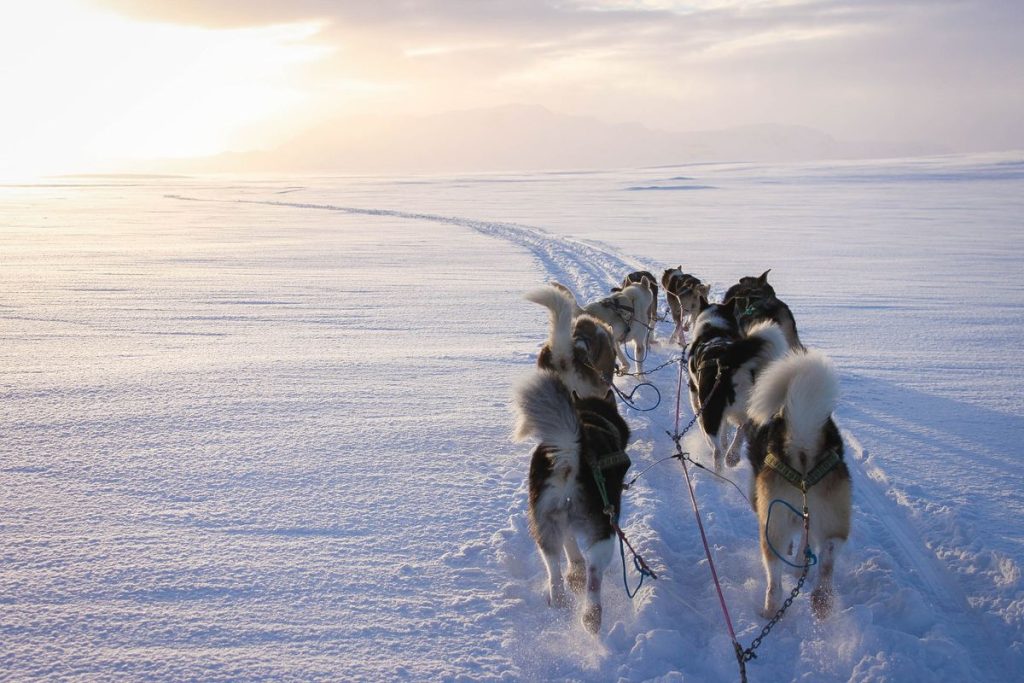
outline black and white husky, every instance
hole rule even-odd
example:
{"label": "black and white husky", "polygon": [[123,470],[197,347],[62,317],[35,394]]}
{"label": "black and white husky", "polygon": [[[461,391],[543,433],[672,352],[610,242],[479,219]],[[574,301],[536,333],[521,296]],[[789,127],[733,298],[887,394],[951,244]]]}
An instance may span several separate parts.
{"label": "black and white husky", "polygon": [[549,310],[551,326],[548,339],[538,355],[537,362],[538,367],[556,372],[571,391],[582,397],[598,397],[614,402],[614,396],[610,388],[615,370],[616,350],[612,330],[603,322],[587,314],[576,315],[577,306],[573,295],[565,287],[550,285],[526,292],[525,299],[541,305]]}
{"label": "black and white husky", "polygon": [[747,329],[762,321],[773,321],[781,328],[791,349],[801,350],[805,348],[800,341],[794,317],[788,305],[777,298],[774,288],[768,283],[767,277],[770,269],[758,276],[745,276],[727,290],[723,301],[733,303],[734,313],[742,329]]}
{"label": "black and white husky", "polygon": [[[780,561],[771,547],[784,553],[802,529],[801,518],[778,504],[771,520],[771,528],[767,527],[769,506],[776,499],[786,501],[799,511],[802,507],[801,483],[806,484],[809,515],[809,545],[818,557],[818,578],[812,596],[812,609],[819,619],[831,612],[833,596],[832,577],[835,557],[849,536],[851,511],[851,483],[849,471],[843,460],[843,442],[832,416],[838,395],[838,381],[831,360],[817,352],[794,351],[762,372],[748,404],[747,453],[755,472],[752,501],[760,522],[760,544],[767,582],[763,615],[770,618],[779,608],[781,595]],[[803,552],[796,554],[795,564],[805,562]]]}
{"label": "black and white husky", "polygon": [[[710,304],[702,298],[701,309],[694,324],[694,337],[688,349],[689,393],[694,414],[699,414],[698,423],[707,443],[712,449],[716,469],[721,469],[723,456],[727,456],[730,466],[738,462],[737,444],[742,432],[740,428],[746,421],[747,401],[760,371],[771,362],[783,356],[787,350],[786,340],[778,326],[770,322],[762,322],[743,333],[733,315],[731,306],[727,304]],[[737,427],[736,434],[728,448],[724,449],[724,440],[730,423]]]}
{"label": "black and white husky", "polygon": [[609,503],[616,511],[620,510],[622,483],[631,462],[624,451],[630,431],[614,405],[598,398],[579,398],[573,395],[556,373],[540,370],[524,380],[515,390],[514,399],[517,421],[514,436],[519,441],[532,437],[541,441],[532,454],[529,477],[529,508],[530,528],[548,571],[550,604],[559,607],[568,605],[561,569],[562,554],[568,557],[568,569],[565,580],[574,593],[586,592],[581,623],[594,634],[600,629],[602,611],[600,595],[603,574],[613,556],[615,536],[593,473],[597,468],[602,475]]}

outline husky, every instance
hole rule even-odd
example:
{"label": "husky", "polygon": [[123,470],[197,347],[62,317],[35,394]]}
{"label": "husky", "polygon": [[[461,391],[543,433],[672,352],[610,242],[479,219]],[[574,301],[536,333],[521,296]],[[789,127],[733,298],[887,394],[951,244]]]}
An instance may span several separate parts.
{"label": "husky", "polygon": [[[604,322],[613,331],[614,346],[622,371],[628,373],[630,369],[630,360],[625,351],[625,345],[632,340],[633,344],[638,376],[643,377],[643,364],[649,350],[650,333],[652,328],[646,321],[653,297],[650,288],[650,281],[643,277],[639,283],[633,283],[605,298],[580,307],[573,297],[575,315],[587,314]],[[551,283],[555,286],[570,294],[568,289],[557,283]]]}
{"label": "husky", "polygon": [[710,286],[702,283],[699,279],[692,275],[683,272],[680,266],[665,270],[661,280],[675,325],[670,341],[685,346],[685,331],[689,330],[691,323],[699,312],[701,297],[708,298]]}
{"label": "husky", "polygon": [[798,350],[806,350],[799,339],[794,317],[788,306],[777,298],[774,288],[768,283],[767,277],[770,269],[758,276],[745,276],[727,290],[724,300],[733,302],[735,314],[741,328],[748,328],[761,321],[768,320],[775,322],[782,330],[791,349]]}
{"label": "husky", "polygon": [[576,307],[574,296],[564,288],[552,285],[532,290],[525,295],[526,300],[545,306],[550,312],[551,325],[549,337],[538,355],[537,362],[538,367],[556,372],[569,389],[584,398],[596,397],[614,402],[614,395],[611,390],[617,352],[612,331],[605,323],[589,315],[584,314],[574,317]]}
{"label": "husky", "polygon": [[645,277],[647,281],[652,295],[651,303],[648,313],[646,323],[652,334],[658,318],[658,290],[657,281],[654,275],[648,271],[635,271],[627,275],[624,279],[620,287],[616,287],[611,289],[612,294],[618,292],[634,283],[643,283]]}
{"label": "husky", "polygon": [[531,534],[536,542],[548,572],[548,601],[554,607],[568,606],[561,568],[563,551],[569,560],[565,581],[574,593],[586,592],[581,622],[591,634],[599,631],[602,617],[601,588],[603,575],[613,556],[614,532],[595,478],[595,469],[603,476],[608,503],[616,514],[620,509],[623,480],[631,463],[625,451],[630,432],[614,404],[595,398],[581,398],[573,394],[556,373],[539,369],[517,387],[513,398],[517,419],[514,437],[519,442],[531,436],[541,441],[532,454],[529,476],[529,517]]}
{"label": "husky", "polygon": [[819,352],[794,351],[764,370],[758,380],[748,404],[747,454],[755,473],[751,499],[760,522],[760,545],[767,583],[762,616],[771,617],[779,609],[781,594],[780,561],[772,549],[785,548],[802,529],[801,518],[777,505],[771,528],[767,528],[769,507],[775,499],[784,500],[800,511],[803,504],[800,484],[806,485],[809,514],[809,536],[806,541],[819,558],[818,578],[812,594],[812,610],[820,620],[831,613],[833,598],[832,576],[835,558],[849,536],[851,511],[851,483],[849,471],[843,459],[843,442],[832,416],[838,396],[838,382],[832,362]]}
{"label": "husky", "polygon": [[743,430],[738,428],[745,424],[747,401],[759,372],[771,362],[783,356],[787,350],[786,340],[778,326],[771,322],[762,322],[742,333],[734,317],[730,304],[710,304],[702,297],[699,312],[694,325],[694,337],[688,349],[689,394],[694,414],[699,416],[698,423],[706,441],[713,451],[715,469],[720,471],[722,467],[724,439],[730,423],[737,426],[736,434],[724,454],[729,466],[735,465],[739,459],[737,445]]}

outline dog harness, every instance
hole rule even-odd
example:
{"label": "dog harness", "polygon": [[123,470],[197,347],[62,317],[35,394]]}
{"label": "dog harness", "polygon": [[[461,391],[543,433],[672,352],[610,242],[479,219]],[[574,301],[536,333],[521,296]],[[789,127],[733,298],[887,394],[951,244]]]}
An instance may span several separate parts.
{"label": "dog harness", "polygon": [[739,317],[746,318],[755,316],[762,311],[764,302],[771,298],[771,295],[755,294],[745,294],[732,297],[741,303],[745,302],[746,304],[742,311],[739,312]]}
{"label": "dog harness", "polygon": [[[635,316],[635,310],[632,305],[624,304],[611,296],[601,301],[602,304],[612,309],[616,314],[626,325],[625,331],[618,343],[624,343],[630,332]],[[621,313],[625,310],[628,314],[628,319]]]}
{"label": "dog harness", "polygon": [[832,448],[827,451],[824,458],[809,472],[805,475],[801,473],[779,458],[774,453],[768,452],[764,461],[764,465],[778,473],[787,481],[800,490],[805,492],[820,481],[834,468],[840,463],[841,459],[836,450]]}
{"label": "dog harness", "polygon": [[[631,466],[631,461],[627,453],[622,448],[604,453],[601,457],[588,457],[588,463],[595,473],[622,465]],[[603,432],[612,438],[617,443],[621,438],[619,431],[612,423],[602,416],[592,411],[581,411],[580,415],[583,420],[585,429],[593,429]]]}

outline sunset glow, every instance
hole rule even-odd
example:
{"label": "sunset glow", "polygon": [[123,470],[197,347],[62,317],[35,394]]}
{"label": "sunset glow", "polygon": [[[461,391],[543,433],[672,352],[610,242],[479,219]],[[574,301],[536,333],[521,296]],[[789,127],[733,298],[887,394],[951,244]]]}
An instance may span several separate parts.
{"label": "sunset glow", "polygon": [[[986,0],[875,2],[844,0],[534,0],[495,2],[379,0],[375,2],[200,0],[39,0],[0,7],[0,179],[61,173],[182,168],[185,172],[228,169],[225,152],[261,153],[257,171],[324,170],[344,161],[352,171],[413,169],[507,164],[463,133],[475,127],[483,138],[501,142],[505,134],[488,135],[495,120],[523,135],[507,162],[529,168],[558,164],[562,153],[596,148],[594,141],[574,137],[582,119],[592,122],[597,142],[609,138],[595,127],[630,123],[635,137],[610,136],[621,150],[598,158],[566,157],[565,163],[641,163],[651,155],[629,153],[645,140],[652,150],[672,145],[651,136],[722,131],[741,158],[752,157],[730,130],[769,124],[798,129],[859,156],[1010,150],[1024,148],[1024,4]],[[486,112],[546,111],[559,120]],[[808,141],[796,159],[817,144]]]}
{"label": "sunset glow", "polygon": [[0,110],[0,178],[22,178],[48,173],[105,170],[120,161],[197,156],[221,152],[238,143],[253,146],[251,137],[264,122],[303,105],[305,93],[291,81],[303,68],[331,51],[313,42],[319,27],[314,22],[241,29],[214,29],[136,21],[72,0],[51,0],[5,7],[0,27],[0,88],[6,103]]}

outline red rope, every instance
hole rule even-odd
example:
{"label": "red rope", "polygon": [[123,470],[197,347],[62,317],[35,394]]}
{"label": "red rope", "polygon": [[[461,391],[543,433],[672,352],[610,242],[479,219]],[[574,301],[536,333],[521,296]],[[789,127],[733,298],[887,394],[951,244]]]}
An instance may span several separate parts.
{"label": "red rope", "polygon": [[[692,505],[709,565],[712,576],[729,633],[735,645],[739,645],[737,639],[711,553],[701,518],[692,484],[691,476],[685,459],[680,458],[685,474]],[[683,362],[680,362],[676,401],[675,424],[675,430],[678,435],[680,419],[680,406],[683,377]]]}

